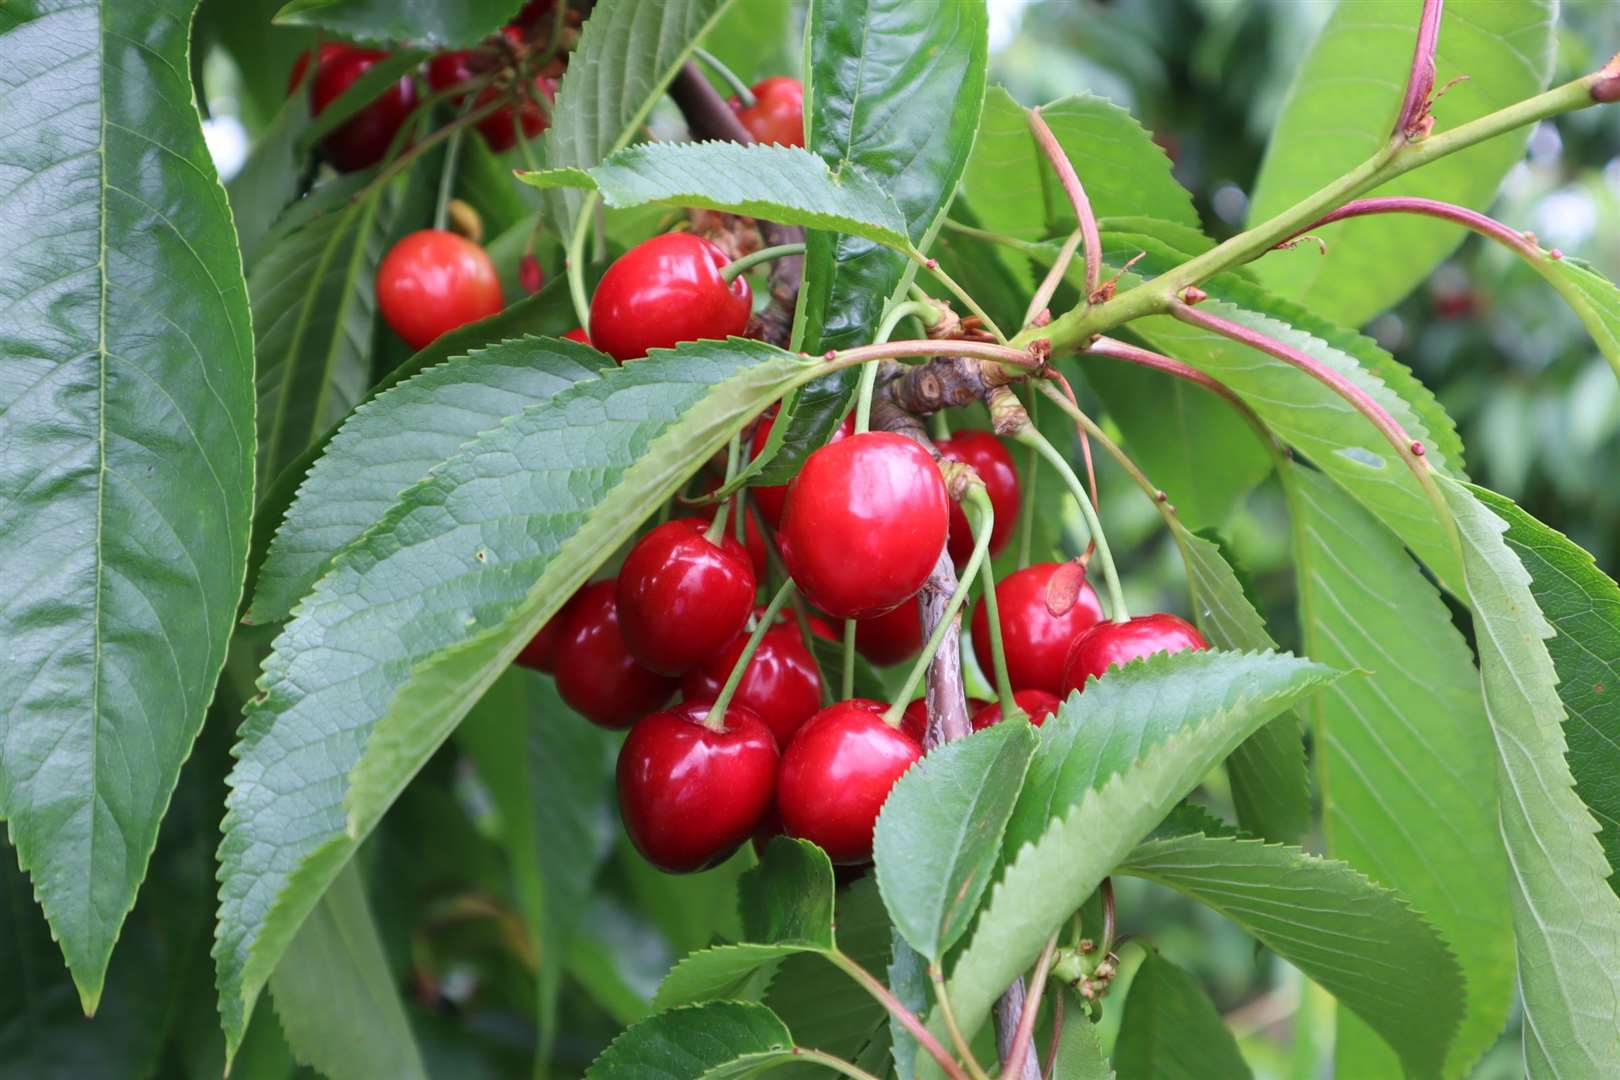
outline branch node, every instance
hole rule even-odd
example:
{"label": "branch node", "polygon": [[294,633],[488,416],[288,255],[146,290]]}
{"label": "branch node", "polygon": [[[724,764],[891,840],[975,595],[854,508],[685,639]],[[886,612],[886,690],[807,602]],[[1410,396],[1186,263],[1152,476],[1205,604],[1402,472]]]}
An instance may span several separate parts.
{"label": "branch node", "polygon": [[1413,440],[1410,445],[1411,452],[1415,456],[1421,457],[1426,453],[1426,449],[1423,443],[1418,440]]}
{"label": "branch node", "polygon": [[1197,305],[1208,298],[1207,292],[1196,286],[1188,285],[1180,295],[1181,301],[1188,305]]}

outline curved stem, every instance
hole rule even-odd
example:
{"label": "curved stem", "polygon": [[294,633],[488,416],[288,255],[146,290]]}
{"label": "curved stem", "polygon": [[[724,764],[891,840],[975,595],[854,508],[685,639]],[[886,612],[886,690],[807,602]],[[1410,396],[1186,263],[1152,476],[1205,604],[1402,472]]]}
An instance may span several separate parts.
{"label": "curved stem", "polygon": [[928,973],[940,1014],[957,1055],[975,1080],[989,1080],[988,1075],[979,1064],[962,1033],[951,1008],[943,974],[937,964],[929,964]]}
{"label": "curved stem", "polygon": [[1097,552],[1109,596],[1110,615],[1114,622],[1125,622],[1129,617],[1115,564],[1106,538],[1086,490],[1066,459],[1033,425],[1022,428],[1014,436],[1015,440],[1032,447],[1055,468],[1068,485],[1085,519]]}
{"label": "curved stem", "polygon": [[911,252],[911,257],[945,286],[973,314],[979,317],[984,328],[990,332],[997,342],[1005,344],[1008,340],[996,324],[972,296],[968,293],[943,270],[936,259],[926,257],[916,252]]}
{"label": "curved stem", "polygon": [[916,1016],[884,985],[846,954],[836,948],[824,955],[836,966],[847,974],[890,1012],[901,1024],[935,1060],[952,1080],[970,1080],[967,1074]]}
{"label": "curved stem", "polygon": [[[927,326],[936,325],[941,317],[941,311],[931,303],[918,300],[907,300],[893,306],[885,315],[873,343],[879,345],[886,343],[899,323],[908,316],[915,316]],[[879,364],[876,359],[863,364],[857,397],[854,429],[856,433],[863,433],[869,430],[873,396]]]}
{"label": "curved stem", "polygon": [[1083,238],[1083,230],[1077,228],[1064,243],[1059,250],[1053,263],[1029,302],[1024,316],[1023,325],[1029,327],[1047,306],[1068,269],[1074,254]]}
{"label": "curved stem", "polygon": [[1023,1071],[1025,1059],[1029,1053],[1041,1001],[1056,950],[1058,938],[1054,933],[1048,940],[1038,960],[1032,976],[1030,986],[1019,1021],[1013,1043],[1013,1047],[1003,1066],[1003,1077],[1016,1077]]}
{"label": "curved stem", "polygon": [[1046,246],[1038,242],[1034,242],[968,225],[946,217],[943,221],[943,227],[950,231],[982,240],[989,243],[1005,246],[1033,255],[1044,255],[1047,250]]}
{"label": "curved stem", "polygon": [[1022,373],[1040,369],[1042,362],[1029,348],[1016,348],[1005,345],[974,341],[945,339],[941,340],[906,340],[861,346],[829,354],[842,367],[877,359],[893,359],[940,356],[956,356],[987,360],[1010,366]]}
{"label": "curved stem", "polygon": [[436,199],[433,226],[434,230],[443,230],[446,225],[455,175],[465,134],[465,129],[458,129],[452,137],[447,148]]}
{"label": "curved stem", "polygon": [[706,49],[694,46],[691,53],[731,88],[744,108],[752,108],[758,103],[750,87],[726,64]]}
{"label": "curved stem", "polygon": [[[1020,508],[1018,565],[1020,569],[1027,567],[1030,563],[1035,515],[1039,457],[1039,451],[1029,446],[1024,474]],[[1025,408],[1031,426],[1037,426],[1039,396],[1031,394]]]}
{"label": "curved stem", "polygon": [[987,631],[990,637],[993,673],[998,700],[1004,720],[1011,717],[1016,706],[1011,687],[1006,661],[1003,638],[999,618],[998,601],[993,568],[987,559],[982,569],[983,585],[983,598],[987,619]]}
{"label": "curved stem", "polygon": [[1501,243],[1528,258],[1540,258],[1551,254],[1533,242],[1524,234],[1495,219],[1467,208],[1436,200],[1418,197],[1381,197],[1352,201],[1324,215],[1278,242],[1280,246],[1319,227],[1338,221],[1361,216],[1386,213],[1410,213],[1442,219],[1461,225]]}
{"label": "curved stem", "polygon": [[722,279],[729,284],[743,273],[758,265],[791,255],[803,254],[807,245],[802,242],[792,242],[759,249],[729,262],[721,271]]}
{"label": "curved stem", "polygon": [[581,330],[589,337],[590,331],[590,313],[584,285],[584,247],[592,219],[592,213],[598,194],[592,191],[586,193],[567,245],[565,256],[565,272],[568,282],[570,295]]}
{"label": "curved stem", "polygon": [[1096,355],[1120,360],[1161,371],[1200,386],[1219,396],[1235,409],[1243,419],[1268,447],[1276,448],[1276,441],[1269,429],[1247,403],[1225,384],[1204,372],[1173,358],[1114,339],[1101,336],[1079,355]]}
{"label": "curved stem", "polygon": [[906,705],[910,702],[950,628],[959,614],[980,567],[985,561],[994,520],[993,508],[982,482],[968,487],[962,499],[974,537],[974,547],[961,575],[957,588],[952,594],[940,619],[883,718],[892,727],[898,727]]}
{"label": "curved stem", "polygon": [[845,619],[842,646],[841,694],[839,700],[848,700],[854,696],[854,664],[857,624],[855,619]]}
{"label": "curved stem", "polygon": [[822,1065],[853,1080],[879,1080],[876,1076],[841,1058],[823,1051],[795,1046],[791,1052],[797,1058]]}
{"label": "curved stem", "polygon": [[1038,107],[1029,111],[1028,121],[1037,142],[1053,165],[1075,212],[1084,239],[1086,295],[1081,306],[1090,302],[1090,296],[1098,290],[1101,278],[1101,241],[1096,218],[1081,181],[1067,155],[1045,121]]}
{"label": "curved stem", "polygon": [[711,706],[704,723],[710,730],[723,731],[725,713],[760,644],[781,610],[795,592],[795,584],[789,578],[777,591],[762,615]]}
{"label": "curved stem", "polygon": [[861,434],[870,430],[870,418],[877,374],[880,365],[880,361],[870,361],[862,365],[857,391],[854,427],[854,433]]}
{"label": "curved stem", "polygon": [[[704,535],[709,544],[719,545],[724,536],[730,504],[730,500],[723,500],[718,503],[713,517]],[[740,457],[740,445],[741,439],[740,433],[733,436],[728,445],[727,462],[724,482],[729,483],[737,474]]]}

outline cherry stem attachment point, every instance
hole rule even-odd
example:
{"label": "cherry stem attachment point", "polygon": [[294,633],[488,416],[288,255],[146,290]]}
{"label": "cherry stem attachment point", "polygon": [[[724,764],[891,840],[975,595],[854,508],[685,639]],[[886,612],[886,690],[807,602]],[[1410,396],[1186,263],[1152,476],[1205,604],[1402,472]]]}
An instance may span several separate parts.
{"label": "cherry stem attachment point", "polygon": [[806,248],[804,242],[794,242],[762,248],[733,260],[720,270],[722,278],[728,285],[738,277],[757,265],[788,256],[803,254]]}
{"label": "cherry stem attachment point", "polygon": [[978,316],[984,328],[990,332],[997,343],[1005,345],[1007,337],[973,297],[942,269],[937,260],[923,255],[919,252],[913,251],[909,253],[915,262],[930,273],[973,314]]}
{"label": "cherry stem attachment point", "polygon": [[693,56],[731,88],[744,108],[752,108],[757,104],[757,100],[750,87],[730,67],[709,51],[700,47],[695,47],[691,50]]}
{"label": "cherry stem attachment point", "polygon": [[1040,107],[1029,110],[1028,122],[1038,144],[1054,167],[1076,215],[1080,231],[1083,235],[1085,260],[1086,303],[1101,283],[1101,249],[1100,234],[1096,218],[1081,181],[1070,160],[1041,114]]}
{"label": "cherry stem attachment point", "polygon": [[1032,424],[1014,433],[1014,440],[1033,448],[1055,468],[1068,486],[1084,517],[1101,566],[1109,599],[1110,615],[1113,621],[1123,623],[1129,618],[1118,574],[1105,534],[1086,490],[1067,460]]}
{"label": "cherry stem attachment point", "polygon": [[881,982],[841,950],[835,948],[825,955],[829,961],[848,975],[889,1011],[918,1043],[940,1066],[951,1080],[971,1080],[968,1075],[926,1026]]}
{"label": "cherry stem attachment point", "polygon": [[[895,305],[885,314],[873,343],[879,345],[886,343],[900,322],[908,316],[915,316],[927,327],[936,325],[942,316],[940,309],[932,303],[919,300],[907,300]],[[870,415],[879,363],[876,359],[863,364],[857,397],[854,429],[856,433],[866,433],[870,427]]]}
{"label": "cherry stem attachment point", "polygon": [[981,566],[985,562],[994,521],[994,509],[984,485],[980,482],[968,487],[961,500],[968,517],[974,538],[974,547],[940,619],[907,676],[899,692],[882,718],[889,726],[899,728],[905,708],[911,701],[948,632],[957,618]]}
{"label": "cherry stem attachment point", "polygon": [[742,651],[708,711],[703,725],[714,731],[723,731],[725,713],[757,649],[779,613],[796,591],[794,584],[790,578],[780,587],[759,619],[758,623],[747,640]]}

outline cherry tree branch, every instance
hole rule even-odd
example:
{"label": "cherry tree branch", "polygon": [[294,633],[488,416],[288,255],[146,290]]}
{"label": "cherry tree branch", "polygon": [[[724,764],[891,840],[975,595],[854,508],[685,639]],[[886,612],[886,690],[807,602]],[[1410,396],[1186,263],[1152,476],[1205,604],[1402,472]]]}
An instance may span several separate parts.
{"label": "cherry tree branch", "polygon": [[1444,0],[1425,0],[1404,99],[1392,135],[1397,138],[1412,140],[1424,137],[1432,125],[1429,109],[1436,79],[1436,64],[1435,57]]}
{"label": "cherry tree branch", "polygon": [[1389,213],[1409,213],[1451,221],[1497,241],[1529,259],[1544,257],[1561,258],[1561,252],[1543,249],[1528,235],[1485,215],[1462,206],[1420,197],[1381,197],[1353,201],[1324,215],[1278,243],[1278,248],[1324,225],[1356,217]]}
{"label": "cherry tree branch", "polygon": [[[1101,241],[1096,218],[1082,183],[1073,166],[1041,114],[1040,107],[1029,110],[1028,123],[1039,145],[1053,165],[1076,214],[1083,237],[1086,275],[1086,295],[1088,300],[1098,289],[1101,279]],[[1072,254],[1072,249],[1066,245],[1065,250]]]}

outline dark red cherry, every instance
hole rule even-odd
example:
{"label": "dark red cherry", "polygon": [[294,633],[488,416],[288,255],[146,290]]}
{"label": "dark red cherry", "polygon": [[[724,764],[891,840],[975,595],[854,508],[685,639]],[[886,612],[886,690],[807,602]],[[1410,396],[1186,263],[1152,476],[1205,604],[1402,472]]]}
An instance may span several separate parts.
{"label": "dark red cherry", "polygon": [[[557,84],[554,79],[537,75],[519,104],[500,108],[478,122],[476,127],[492,152],[503,153],[515,146],[518,140],[518,125],[521,125],[523,137],[532,140],[542,134],[549,125],[549,111],[538,102],[542,96],[548,104],[554,102]],[[510,93],[505,89],[489,86],[480,92],[474,103],[474,108],[481,108]]]}
{"label": "dark red cherry", "polygon": [[1112,667],[1155,654],[1208,649],[1208,642],[1193,625],[1178,617],[1167,613],[1156,613],[1131,618],[1123,623],[1101,621],[1074,640],[1068,652],[1064,672],[1063,693],[1082,689],[1090,677],[1099,677]]}
{"label": "dark red cherry", "polygon": [[772,807],[779,756],[776,742],[767,726],[749,710],[734,703],[727,710],[723,732],[707,728],[708,704],[683,704],[649,715],[637,722],[620,750],[616,775],[622,821],[633,844],[650,863],[668,872],[691,872],[713,866],[728,856],[758,829]]}
{"label": "dark red cherry", "polygon": [[[779,527],[787,496],[788,485],[758,486],[750,488],[750,492],[766,522],[773,528]],[[759,455],[765,446],[775,419],[775,413],[763,418],[755,430],[751,440],[751,458]],[[839,441],[854,433],[854,414],[850,413],[829,439],[828,445]]]}
{"label": "dark red cherry", "polygon": [[[1056,713],[1061,703],[1056,696],[1041,690],[1024,690],[1013,693],[1014,701],[1027,715],[1034,725],[1041,726],[1046,718]],[[981,730],[1000,722],[1003,716],[999,702],[987,702],[973,712],[969,721],[974,731]]]}
{"label": "dark red cherry", "polygon": [[[313,50],[306,50],[299,54],[291,71],[287,86],[287,92],[289,96],[296,91],[308,72]],[[326,42],[320,46],[316,60],[317,71],[322,66],[351,50],[354,47],[338,42]]]}
{"label": "dark red cherry", "polygon": [[736,96],[728,100],[739,120],[756,142],[798,147],[804,147],[804,86],[799,80],[784,76],[772,76],[751,87],[755,100],[754,106],[744,107]]}
{"label": "dark red cherry", "polygon": [[519,654],[515,662],[519,665],[549,674],[555,672],[555,658],[566,631],[567,623],[573,610],[573,598],[569,599],[543,626]]}
{"label": "dark red cherry", "polygon": [[414,349],[420,350],[450,330],[500,312],[503,302],[498,273],[485,250],[467,238],[445,230],[429,229],[409,233],[388,252],[378,269],[376,287],[379,308],[390,327]]}
{"label": "dark red cherry", "polygon": [[[435,54],[429,61],[426,70],[426,76],[429,86],[435,91],[444,91],[468,82],[479,72],[475,69],[472,50],[460,50]],[[451,98],[452,104],[459,104],[462,98]]]}
{"label": "dark red cherry", "polygon": [[695,517],[668,522],[653,529],[632,548],[619,573],[617,591],[619,625],[628,649],[643,665],[656,672],[675,676],[712,657],[742,630],[754,605],[756,579],[747,551],[727,533],[717,545],[704,536],[708,523]]}
{"label": "dark red cherry", "polygon": [[[1013,458],[1000,439],[986,431],[964,430],[936,445],[943,458],[971,465],[983,481],[995,514],[987,553],[993,556],[1003,551],[1016,525],[1020,506],[1020,484]],[[959,567],[970,557],[974,545],[972,533],[966,514],[958,504],[952,503],[949,548],[953,559]]]}
{"label": "dark red cherry", "polygon": [[532,295],[537,292],[543,287],[545,280],[545,274],[538,260],[531,254],[527,254],[522,257],[519,266],[519,278],[520,284],[526,294]]}
{"label": "dark red cherry", "polygon": [[858,620],[856,626],[856,649],[869,662],[880,667],[896,665],[912,659],[920,653],[924,640],[919,603],[913,598],[884,614]]}
{"label": "dark red cherry", "polygon": [[[1010,685],[1014,690],[1037,689],[1054,694],[1062,692],[1064,664],[1072,641],[1102,618],[1101,605],[1093,589],[1083,582],[1072,606],[1061,616],[1052,616],[1047,603],[1048,585],[1054,573],[1068,564],[1039,563],[1012,573],[996,585],[996,598]],[[987,678],[994,678],[987,612],[982,598],[974,610],[971,626],[975,654]]]}
{"label": "dark red cherry", "polygon": [[885,705],[862,698],[834,704],[813,716],[796,734],[783,756],[778,782],[778,807],[786,834],[818,843],[836,864],[857,864],[871,859],[873,831],[879,812],[896,780],[923,754],[919,741],[882,721]]}
{"label": "dark red cherry", "polygon": [[[821,685],[816,665],[795,624],[780,621],[768,629],[754,653],[732,700],[758,715],[772,731],[780,745],[786,745],[795,731],[821,707]],[[742,633],[713,657],[686,673],[682,688],[684,701],[695,702],[714,700],[744,648],[748,634]]]}
{"label": "dark red cherry", "polygon": [[950,501],[936,463],[916,442],[888,432],[866,432],[832,443],[812,453],[790,485],[778,538],[787,569],[808,601],[834,617],[865,618],[885,613],[916,594],[926,580],[944,547],[948,530]]}
{"label": "dark red cherry", "polygon": [[597,286],[590,307],[591,337],[596,347],[622,362],[642,357],[651,349],[672,347],[679,342],[741,335],[746,329],[752,306],[752,292],[742,275],[728,284],[720,272],[730,261],[723,250],[709,240],[687,233],[670,233],[654,237],[631,249],[609,266]]}
{"label": "dark red cherry", "polygon": [[[901,730],[922,745],[926,745],[927,712],[926,697],[915,699],[907,705],[902,717]],[[966,704],[970,718],[977,715],[988,703],[980,699],[968,698]]]}
{"label": "dark red cherry", "polygon": [[564,702],[598,726],[613,729],[625,728],[670,699],[678,685],[678,680],[655,673],[635,660],[626,647],[617,620],[616,581],[610,579],[584,586],[570,604],[572,609],[554,655],[557,689]]}
{"label": "dark red cherry", "polygon": [[[354,172],[374,165],[382,160],[395,136],[416,106],[417,97],[414,79],[408,74],[402,76],[357,113],[323,138],[320,145],[324,157],[341,172]],[[372,66],[390,55],[385,52],[329,43],[320,49],[311,88],[312,113],[317,116],[335,101]],[[293,87],[297,85],[308,64],[307,52],[293,71]]]}

